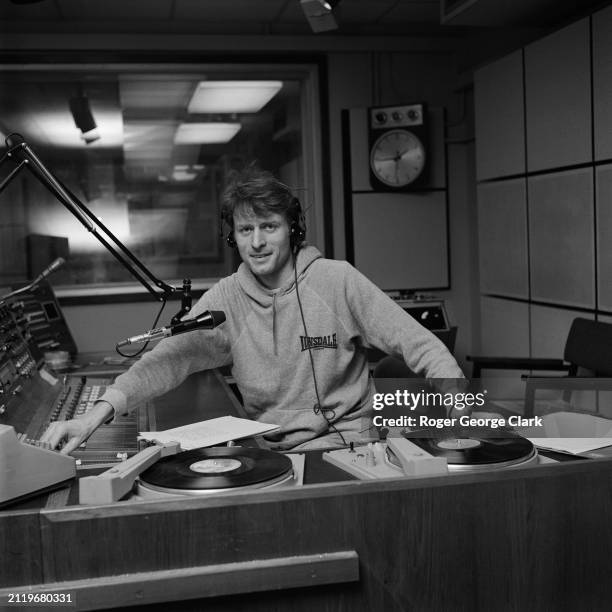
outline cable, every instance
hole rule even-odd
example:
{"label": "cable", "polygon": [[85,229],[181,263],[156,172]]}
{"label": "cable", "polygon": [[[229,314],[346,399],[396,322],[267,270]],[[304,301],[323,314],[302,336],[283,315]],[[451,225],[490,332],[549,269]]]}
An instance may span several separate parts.
{"label": "cable", "polygon": [[[136,353],[132,354],[127,354],[122,352],[119,348],[118,344],[116,344],[115,349],[117,353],[123,357],[130,358],[134,358],[140,356],[146,349],[151,341],[147,341]],[[166,305],[167,300],[164,299],[152,325],[151,328],[155,329],[162,313]]]}
{"label": "cable", "polygon": [[[336,415],[334,410],[324,408],[321,403],[316,376],[313,356],[311,347],[308,345],[308,351],[312,373],[317,402],[313,407],[313,411],[315,415],[321,414],[327,424],[329,429],[333,430],[341,439],[344,446],[348,446],[347,442],[342,434],[335,426],[332,422]],[[297,250],[293,258],[296,295],[305,336],[308,337],[308,333],[306,325],[305,318],[299,292],[297,270]],[[327,416],[326,412],[331,412],[331,419]]]}

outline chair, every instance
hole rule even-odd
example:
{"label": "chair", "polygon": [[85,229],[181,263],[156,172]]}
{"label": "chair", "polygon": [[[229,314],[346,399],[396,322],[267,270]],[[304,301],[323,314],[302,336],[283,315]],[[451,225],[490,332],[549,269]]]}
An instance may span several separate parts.
{"label": "chair", "polygon": [[557,378],[532,376],[525,377],[526,385],[524,415],[528,417],[533,416],[536,391],[544,389],[554,389],[563,391],[562,401],[569,402],[573,392],[579,390],[603,391],[612,389],[612,381],[604,379],[612,376],[612,324],[580,318],[575,318],[572,323],[567,337],[562,359],[473,356],[467,356],[467,360],[473,363],[472,378],[480,378],[482,370],[490,369],[544,371],[563,371],[565,375]]}

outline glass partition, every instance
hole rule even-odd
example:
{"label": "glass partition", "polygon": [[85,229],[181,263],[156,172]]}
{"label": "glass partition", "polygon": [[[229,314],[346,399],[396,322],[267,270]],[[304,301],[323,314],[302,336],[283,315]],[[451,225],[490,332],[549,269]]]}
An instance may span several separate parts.
{"label": "glass partition", "polygon": [[[318,125],[317,68],[311,65],[246,65],[230,64],[200,65],[52,65],[4,66],[0,68],[0,129],[3,141],[10,133],[19,133],[48,169],[116,235],[157,278],[178,286],[185,277],[204,285],[234,270],[236,263],[233,252],[225,246],[219,221],[220,194],[229,171],[255,160],[299,193],[307,192],[307,204],[316,202],[316,186],[320,184],[315,165],[317,136],[303,127]],[[119,292],[136,283],[129,273],[32,174],[23,169],[0,194],[0,287],[32,279],[56,257],[63,256],[67,263],[53,277],[53,284],[96,294],[96,288],[114,286]],[[0,168],[2,180],[14,165],[9,161]]]}

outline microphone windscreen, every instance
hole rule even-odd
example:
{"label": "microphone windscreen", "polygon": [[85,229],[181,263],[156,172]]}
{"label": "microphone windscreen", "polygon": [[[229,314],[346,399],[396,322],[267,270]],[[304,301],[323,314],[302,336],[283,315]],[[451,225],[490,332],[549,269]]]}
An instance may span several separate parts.
{"label": "microphone windscreen", "polygon": [[215,327],[226,321],[226,316],[224,312],[222,311],[210,311],[210,313],[213,319],[214,325]]}

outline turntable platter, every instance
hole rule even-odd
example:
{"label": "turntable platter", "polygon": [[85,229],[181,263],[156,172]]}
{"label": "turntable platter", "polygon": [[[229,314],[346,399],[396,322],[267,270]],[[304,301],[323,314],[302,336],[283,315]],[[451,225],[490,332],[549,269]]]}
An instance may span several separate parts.
{"label": "turntable platter", "polygon": [[140,475],[140,485],[147,488],[172,494],[194,495],[213,492],[232,490],[239,488],[257,488],[269,486],[293,478],[293,463],[289,457],[266,450],[242,447],[213,447],[189,450],[160,460]]}
{"label": "turntable platter", "polygon": [[507,431],[502,438],[491,437],[467,436],[449,434],[433,435],[430,430],[425,431],[419,430],[403,433],[405,437],[433,456],[446,458],[449,469],[472,471],[492,467],[508,467],[523,464],[537,459],[537,452],[533,444],[525,438]]}

